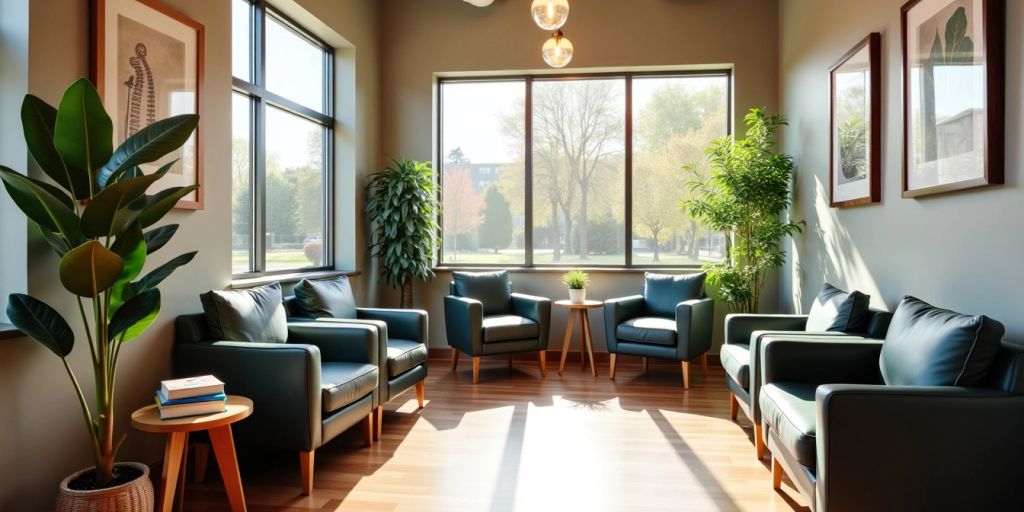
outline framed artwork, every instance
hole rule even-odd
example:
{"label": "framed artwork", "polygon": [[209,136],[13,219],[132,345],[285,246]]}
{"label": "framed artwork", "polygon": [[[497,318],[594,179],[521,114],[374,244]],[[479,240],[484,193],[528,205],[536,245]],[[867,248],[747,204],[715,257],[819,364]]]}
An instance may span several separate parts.
{"label": "framed artwork", "polygon": [[[202,24],[154,0],[93,0],[92,31],[92,78],[113,121],[115,147],[142,128],[156,121],[175,115],[190,113],[202,114],[204,28]],[[162,180],[170,186],[202,185],[203,178],[201,142],[202,119],[197,130],[180,149],[158,161],[140,167],[147,173],[173,160],[178,160]],[[176,208],[203,209],[203,190],[200,188],[177,203]]]}
{"label": "framed artwork", "polygon": [[912,197],[1001,184],[1004,178],[1004,6],[1002,0],[912,0],[903,6],[901,15],[903,58],[904,130],[903,197]]}
{"label": "framed artwork", "polygon": [[871,33],[838,60],[830,69],[830,207],[845,207],[881,202],[881,162],[880,33]]}

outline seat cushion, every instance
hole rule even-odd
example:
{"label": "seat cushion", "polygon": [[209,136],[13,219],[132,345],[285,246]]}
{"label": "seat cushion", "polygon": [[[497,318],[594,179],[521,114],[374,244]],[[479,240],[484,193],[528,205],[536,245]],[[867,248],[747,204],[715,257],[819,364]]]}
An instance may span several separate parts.
{"label": "seat cushion", "polygon": [[376,366],[371,364],[342,362],[326,362],[321,364],[322,406],[323,412],[328,413],[338,410],[358,400],[374,390],[378,380],[378,370]]}
{"label": "seat cushion", "polygon": [[971,316],[935,307],[914,297],[908,296],[901,301],[895,312],[881,350],[880,367],[886,385],[931,386],[977,386],[987,384],[989,372],[1001,347],[1001,340],[1005,330],[1002,324],[983,315]]}
{"label": "seat cushion", "polygon": [[200,295],[210,336],[213,340],[273,343],[285,343],[288,334],[286,313],[283,304],[280,283],[273,283],[269,285],[239,290],[212,290]]}
{"label": "seat cushion", "polygon": [[492,272],[453,272],[452,292],[457,296],[475,299],[482,303],[484,315],[495,315],[509,313],[511,305],[511,284],[506,270]]}
{"label": "seat cushion", "polygon": [[867,331],[870,316],[869,311],[870,297],[856,290],[848,293],[833,286],[829,283],[825,283],[822,290],[816,298],[811,308],[806,325],[806,331],[811,332],[839,331],[847,333],[863,333]]}
{"label": "seat cushion", "polygon": [[537,323],[527,318],[515,315],[492,315],[483,317],[483,342],[509,341],[539,337],[540,329]]}
{"label": "seat cushion", "polygon": [[428,352],[426,346],[422,343],[403,339],[389,338],[387,341],[387,361],[388,373],[390,377],[395,377],[414,367],[426,362],[428,358]]}
{"label": "seat cushion", "polygon": [[353,319],[357,317],[355,299],[347,276],[338,276],[330,279],[316,280],[303,279],[295,286],[293,292],[297,303],[304,316],[315,318],[332,318]]}
{"label": "seat cushion", "polygon": [[738,384],[744,389],[749,389],[750,384],[749,370],[750,364],[749,345],[740,343],[730,343],[722,346],[720,354],[720,358],[723,366],[727,374]]}
{"label": "seat cushion", "polygon": [[677,346],[677,327],[674,319],[658,317],[639,317],[620,323],[616,328],[616,337],[620,340],[667,346]]}
{"label": "seat cushion", "polygon": [[645,272],[644,299],[648,315],[664,317],[675,317],[677,307],[680,302],[703,297],[706,274],[702,273],[681,275],[660,274]]}
{"label": "seat cushion", "polygon": [[812,469],[816,467],[816,422],[815,399],[816,384],[798,383],[772,383],[761,388],[759,398],[763,419],[782,441],[784,447],[803,465]]}

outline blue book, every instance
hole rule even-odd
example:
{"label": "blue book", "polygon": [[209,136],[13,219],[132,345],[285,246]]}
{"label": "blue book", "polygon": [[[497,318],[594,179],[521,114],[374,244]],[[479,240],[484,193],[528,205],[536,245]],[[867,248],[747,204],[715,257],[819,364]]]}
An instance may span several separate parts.
{"label": "blue book", "polygon": [[156,394],[161,406],[169,406],[194,403],[216,401],[226,401],[226,393],[221,393],[176,399],[168,399],[162,390],[158,390]]}

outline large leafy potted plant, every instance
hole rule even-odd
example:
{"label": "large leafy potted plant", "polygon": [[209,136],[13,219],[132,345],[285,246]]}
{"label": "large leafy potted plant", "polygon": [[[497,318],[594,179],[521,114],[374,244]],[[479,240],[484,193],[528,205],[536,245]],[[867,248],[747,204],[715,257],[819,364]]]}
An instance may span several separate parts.
{"label": "large leafy potted plant", "polygon": [[718,298],[727,304],[732,312],[757,312],[762,291],[769,273],[783,265],[786,256],[780,245],[782,237],[800,232],[802,224],[784,221],[783,214],[790,205],[790,186],[793,170],[792,157],[775,151],[777,128],[788,124],[782,115],[768,115],[763,109],[753,108],[745,117],[747,136],[741,140],[727,137],[713,141],[707,152],[711,167],[710,175],[704,177],[693,164],[685,166],[692,177],[688,183],[693,195],[682,203],[683,210],[712,230],[726,233],[727,253],[723,263],[705,265],[709,283],[717,287]]}
{"label": "large leafy potted plant", "polygon": [[58,510],[140,510],[152,507],[152,489],[146,465],[114,462],[125,435],[115,436],[115,380],[121,347],[143,333],[157,319],[162,301],[158,285],[178,267],[191,261],[196,252],[184,253],[142,275],[148,256],[164,246],[177,231],[177,224],[154,227],[180,199],[198,187],[171,187],[148,196],[147,189],[167,173],[173,161],[148,174],[138,166],[157,161],[183,144],[197,127],[198,115],[181,115],[158,121],[142,129],[114,150],[111,122],[93,85],[81,78],[66,90],[57,109],[31,94],[22,103],[21,116],[27,146],[39,167],[57,186],[0,166],[0,179],[16,205],[37,226],[43,238],[61,260],[56,273],[65,290],[75,297],[84,332],[90,356],[95,395],[90,403],[68,358],[76,343],[76,332],[59,311],[35,297],[11,293],[6,313],[15,326],[61,358],[78,399],[90,439],[95,466],[73,474],[61,484]]}
{"label": "large leafy potted plant", "polygon": [[435,219],[437,214],[436,186],[433,177],[433,170],[428,162],[392,159],[392,163],[383,170],[371,175],[367,187],[368,198],[365,209],[372,223],[372,254],[379,259],[382,277],[388,286],[401,289],[401,308],[410,308],[413,304],[412,284],[414,279],[428,280],[434,277],[431,267],[432,255],[437,239],[438,226]]}

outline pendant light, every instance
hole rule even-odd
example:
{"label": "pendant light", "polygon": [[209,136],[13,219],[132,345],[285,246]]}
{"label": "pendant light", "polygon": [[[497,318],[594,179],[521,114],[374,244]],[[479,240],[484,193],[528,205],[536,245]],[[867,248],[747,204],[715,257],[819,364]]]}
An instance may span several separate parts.
{"label": "pendant light", "polygon": [[531,7],[532,16],[537,25],[544,30],[556,30],[562,27],[568,18],[569,8],[568,0],[534,0]]}
{"label": "pendant light", "polygon": [[542,49],[542,56],[545,62],[550,66],[556,68],[561,68],[567,65],[571,61],[573,54],[573,46],[569,39],[564,37],[561,31],[557,30],[552,35],[552,37],[545,42]]}

